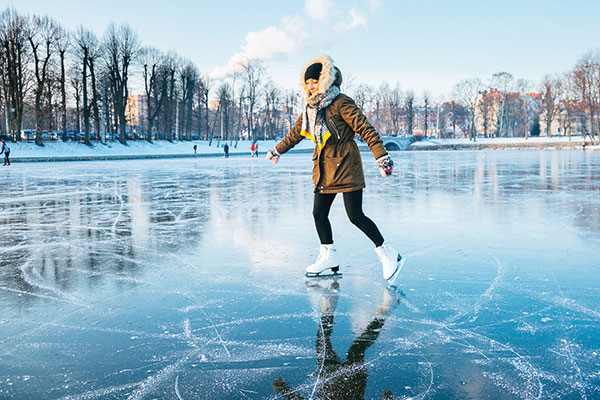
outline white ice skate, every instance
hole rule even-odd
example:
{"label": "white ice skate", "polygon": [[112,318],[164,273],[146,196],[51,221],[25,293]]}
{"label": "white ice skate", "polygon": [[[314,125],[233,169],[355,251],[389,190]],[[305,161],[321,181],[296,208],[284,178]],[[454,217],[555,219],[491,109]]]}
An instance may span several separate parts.
{"label": "white ice skate", "polygon": [[394,248],[389,245],[384,243],[383,245],[375,248],[375,251],[382,265],[383,278],[387,280],[390,286],[394,284],[404,263],[405,258],[400,255]]}
{"label": "white ice skate", "polygon": [[315,263],[306,268],[306,277],[317,277],[339,275],[339,264],[337,253],[332,243],[329,245],[321,245],[319,254]]}

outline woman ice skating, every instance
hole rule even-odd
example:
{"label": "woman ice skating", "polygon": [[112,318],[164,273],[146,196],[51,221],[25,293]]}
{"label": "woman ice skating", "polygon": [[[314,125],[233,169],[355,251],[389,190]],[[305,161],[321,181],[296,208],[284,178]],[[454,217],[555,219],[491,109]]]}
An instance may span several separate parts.
{"label": "woman ice skating", "polygon": [[356,131],[367,144],[376,159],[382,176],[386,177],[392,174],[393,164],[378,134],[352,99],[347,95],[340,93],[342,75],[329,56],[321,55],[309,61],[301,73],[301,87],[305,102],[304,110],[289,133],[272,149],[268,151],[266,158],[274,164],[278,162],[280,156],[292,148],[306,137],[316,144],[313,156],[313,170],[314,194],[313,215],[321,246],[316,262],[306,268],[306,275],[312,278],[339,272],[339,263],[333,240],[332,230],[328,217],[332,203],[338,193],[343,193],[345,209],[351,222],[367,235],[375,245],[375,251],[381,262],[384,279],[393,284],[398,275],[404,260],[396,250],[386,243],[375,223],[362,212],[362,201],[365,182],[360,153],[354,139]]}
{"label": "woman ice skating", "polygon": [[0,156],[3,152],[4,154],[4,166],[10,166],[10,162],[9,158],[10,154],[10,147],[6,144],[5,140],[2,140],[1,144],[2,144],[0,152]]}

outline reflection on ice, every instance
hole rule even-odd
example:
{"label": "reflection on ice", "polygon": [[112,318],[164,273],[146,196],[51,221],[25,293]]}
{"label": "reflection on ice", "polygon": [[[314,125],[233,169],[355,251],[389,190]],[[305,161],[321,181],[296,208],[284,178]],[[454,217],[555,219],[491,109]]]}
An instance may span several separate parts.
{"label": "reflection on ice", "polygon": [[368,240],[347,221],[341,200],[335,201],[331,214],[337,248],[342,258],[343,279],[305,280],[302,273],[319,248],[311,217],[312,198],[309,155],[286,155],[275,168],[259,159],[244,158],[188,160],[27,164],[1,172],[0,217],[0,398],[140,399],[145,398],[397,398],[591,398],[600,397],[599,290],[590,282],[597,282],[600,239],[600,154],[572,151],[398,152],[394,177],[383,181],[368,154],[363,155],[368,185],[364,200],[365,211],[408,259],[397,283],[401,292],[390,292],[380,278],[379,266]]}
{"label": "reflection on ice", "polygon": [[[317,364],[317,371],[313,374],[314,384],[311,382],[303,388],[294,389],[289,387],[280,376],[272,383],[274,391],[286,399],[330,398],[363,399],[367,385],[368,367],[365,361],[365,354],[367,350],[377,339],[385,323],[385,318],[400,301],[399,296],[395,291],[389,288],[383,289],[383,299],[372,320],[363,331],[349,346],[344,361],[340,358],[333,347],[331,338],[334,328],[334,318],[338,299],[339,287],[338,278],[327,278],[315,279],[307,284],[307,290],[311,299],[316,305],[317,312],[321,314],[317,331],[317,337],[315,345]],[[393,399],[392,391],[384,390],[382,399]],[[307,396],[302,396],[301,392],[306,392]],[[420,397],[425,397],[426,392]]]}

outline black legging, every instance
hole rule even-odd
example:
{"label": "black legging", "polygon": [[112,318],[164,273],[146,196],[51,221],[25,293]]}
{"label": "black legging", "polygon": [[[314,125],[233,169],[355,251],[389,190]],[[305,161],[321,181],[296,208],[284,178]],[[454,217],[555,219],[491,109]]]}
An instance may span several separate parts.
{"label": "black legging", "polygon": [[[356,191],[343,193],[344,203],[346,211],[350,221],[355,225],[371,239],[376,246],[382,246],[384,239],[379,230],[373,221],[364,214],[362,208],[362,196],[363,192],[362,189]],[[333,238],[332,229],[328,217],[332,205],[337,193],[327,194],[322,194],[316,193],[314,197],[313,214],[317,231],[322,244],[333,244]]]}

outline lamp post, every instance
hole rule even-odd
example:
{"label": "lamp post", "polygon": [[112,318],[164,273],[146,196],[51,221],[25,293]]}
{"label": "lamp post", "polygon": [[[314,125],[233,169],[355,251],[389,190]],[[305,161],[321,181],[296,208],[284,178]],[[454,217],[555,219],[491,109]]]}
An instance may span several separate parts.
{"label": "lamp post", "polygon": [[[204,96],[205,110],[206,114],[205,117],[205,128],[206,140],[209,140],[208,120],[209,116],[208,103],[208,95],[209,91],[208,88],[204,87],[203,92]],[[211,137],[209,143],[213,141]]]}
{"label": "lamp post", "polygon": [[13,137],[13,141],[16,141],[17,136],[18,132],[17,133],[14,125],[15,115],[16,109],[13,107],[12,106],[10,110],[11,112],[11,123],[12,125],[11,130]]}

